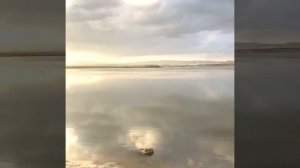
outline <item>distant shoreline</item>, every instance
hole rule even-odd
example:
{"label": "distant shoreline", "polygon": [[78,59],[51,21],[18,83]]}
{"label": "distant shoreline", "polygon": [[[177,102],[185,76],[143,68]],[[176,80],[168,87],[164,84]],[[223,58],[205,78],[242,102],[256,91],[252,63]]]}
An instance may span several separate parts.
{"label": "distant shoreline", "polygon": [[208,64],[190,65],[108,65],[90,66],[66,66],[67,69],[89,69],[96,68],[100,69],[111,68],[146,68],[189,68],[196,67],[194,68],[200,67],[204,67],[221,66],[233,66],[234,64],[234,62],[230,63],[222,63]]}

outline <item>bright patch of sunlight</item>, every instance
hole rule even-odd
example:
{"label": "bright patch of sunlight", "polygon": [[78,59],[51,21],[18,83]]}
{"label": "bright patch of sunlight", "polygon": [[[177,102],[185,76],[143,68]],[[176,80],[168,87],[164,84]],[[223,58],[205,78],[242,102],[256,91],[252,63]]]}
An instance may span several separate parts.
{"label": "bright patch of sunlight", "polygon": [[76,144],[76,143],[78,139],[78,138],[75,134],[75,130],[72,128],[66,128],[66,150],[68,151],[72,145]]}
{"label": "bright patch of sunlight", "polygon": [[124,0],[125,3],[129,5],[140,7],[144,7],[151,6],[159,2],[159,0]]}
{"label": "bright patch of sunlight", "polygon": [[67,9],[71,7],[73,5],[73,1],[75,0],[66,0],[66,7]]}
{"label": "bright patch of sunlight", "polygon": [[141,128],[135,128],[128,131],[128,135],[129,139],[137,149],[148,148],[152,148],[158,143],[159,137],[158,132],[154,131],[153,129]]}

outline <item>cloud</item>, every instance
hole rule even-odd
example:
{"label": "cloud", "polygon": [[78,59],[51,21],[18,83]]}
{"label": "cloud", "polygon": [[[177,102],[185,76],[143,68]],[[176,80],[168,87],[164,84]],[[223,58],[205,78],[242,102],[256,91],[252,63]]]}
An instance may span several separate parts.
{"label": "cloud", "polygon": [[80,0],[82,1],[77,1],[71,2],[71,9],[67,11],[67,15],[66,17],[68,22],[76,22],[97,20],[101,20],[114,14],[110,10],[119,5],[119,1],[115,0],[103,1],[104,0],[100,1],[90,0],[84,1]]}
{"label": "cloud", "polygon": [[133,5],[120,0],[108,1],[102,1],[88,0],[90,1],[76,0],[67,11],[67,47],[71,50],[79,49],[109,55],[120,55],[124,56],[141,55],[163,55],[205,53],[213,53],[232,54],[233,50],[233,0],[217,0],[213,1],[205,0],[162,0],[154,1],[149,5]]}

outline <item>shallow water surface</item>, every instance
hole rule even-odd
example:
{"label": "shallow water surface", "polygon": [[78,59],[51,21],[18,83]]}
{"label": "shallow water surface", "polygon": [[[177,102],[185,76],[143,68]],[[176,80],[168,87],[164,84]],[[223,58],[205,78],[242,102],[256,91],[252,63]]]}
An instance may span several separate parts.
{"label": "shallow water surface", "polygon": [[[118,167],[151,167],[155,168],[164,167],[181,168],[188,167],[215,168],[213,167],[232,168],[234,163],[233,159],[234,111],[233,90],[234,86],[233,79],[233,66],[224,67],[179,68],[153,69],[67,69],[67,76],[67,147],[67,166],[72,167],[85,167],[87,162],[91,167],[103,167],[110,162]],[[154,154],[150,156],[145,156],[140,153],[140,148],[154,148]]]}

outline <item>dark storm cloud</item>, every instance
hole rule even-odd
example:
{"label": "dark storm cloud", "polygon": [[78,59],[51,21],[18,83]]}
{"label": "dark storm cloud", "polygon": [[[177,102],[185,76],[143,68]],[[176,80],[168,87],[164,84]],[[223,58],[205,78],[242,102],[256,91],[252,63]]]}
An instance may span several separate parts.
{"label": "dark storm cloud", "polygon": [[111,53],[118,55],[142,55],[186,53],[206,53],[210,52],[225,53],[231,53],[233,40],[233,0],[158,0],[155,4],[147,6],[133,6],[122,1],[94,1],[96,0],[86,1],[80,0],[74,2],[72,6],[67,10],[67,46],[72,49],[80,48],[84,50],[96,50],[96,52]]}
{"label": "dark storm cloud", "polygon": [[300,2],[296,0],[290,0],[286,1],[278,0],[245,0],[247,1],[238,0],[235,4],[235,18],[236,24],[237,40],[245,41],[270,42],[278,42],[299,41],[300,33],[299,29],[300,27],[300,23],[298,20],[299,14],[299,10]]}
{"label": "dark storm cloud", "polygon": [[64,50],[65,34],[65,1],[57,0],[28,0],[24,1],[8,0],[1,0],[0,3],[0,16],[1,14],[0,23],[1,26],[0,31],[1,40],[0,38],[0,52],[7,51],[41,51]]}

